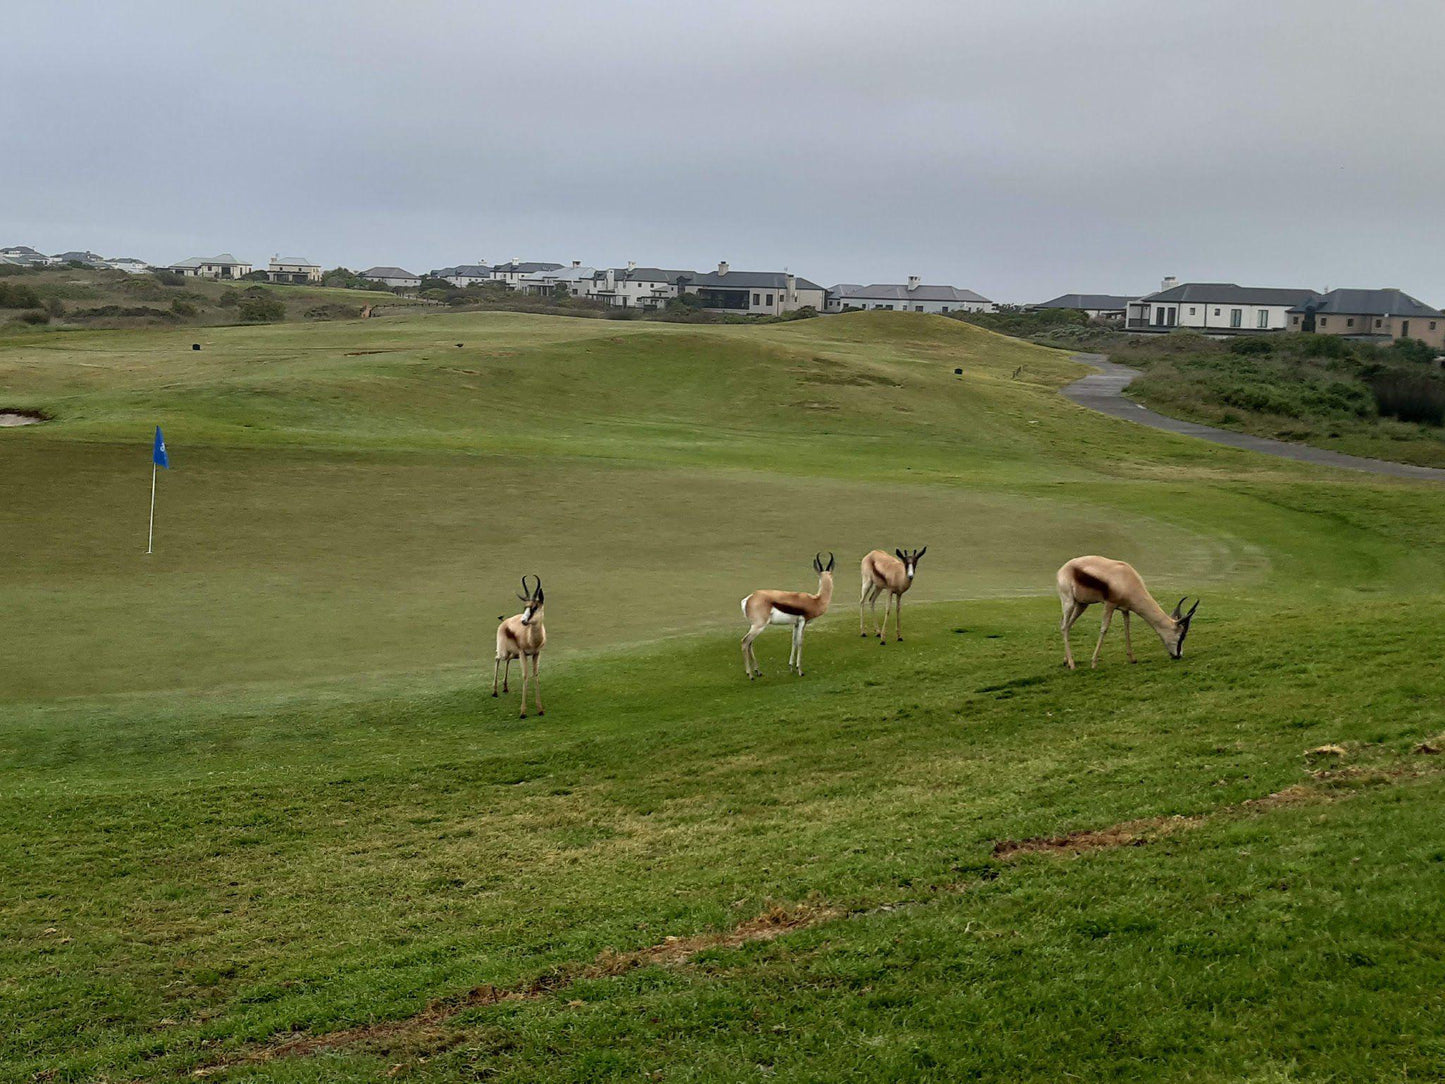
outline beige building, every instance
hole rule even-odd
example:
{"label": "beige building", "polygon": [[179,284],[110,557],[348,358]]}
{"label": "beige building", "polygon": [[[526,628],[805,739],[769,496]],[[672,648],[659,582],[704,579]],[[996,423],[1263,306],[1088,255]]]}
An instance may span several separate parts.
{"label": "beige building", "polygon": [[303,257],[273,257],[270,261],[265,273],[271,282],[296,284],[319,283],[322,278],[322,268]]}
{"label": "beige building", "polygon": [[158,269],[190,277],[201,277],[226,280],[239,279],[252,272],[252,265],[247,262],[239,261],[229,253],[223,253],[214,257],[195,257]]}
{"label": "beige building", "polygon": [[1437,349],[1445,348],[1445,314],[1394,288],[1381,289],[1334,289],[1317,300],[1289,309],[1289,330],[1342,336],[1382,342],[1406,338],[1420,340]]}

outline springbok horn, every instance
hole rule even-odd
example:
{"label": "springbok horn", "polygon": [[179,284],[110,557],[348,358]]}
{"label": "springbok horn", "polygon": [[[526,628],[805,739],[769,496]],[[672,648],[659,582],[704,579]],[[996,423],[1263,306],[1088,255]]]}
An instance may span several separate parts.
{"label": "springbok horn", "polygon": [[1179,600],[1172,612],[1171,616],[1176,619],[1180,619],[1182,612],[1182,607],[1188,596],[1186,595]]}
{"label": "springbok horn", "polygon": [[1201,599],[1197,599],[1185,618],[1186,621],[1192,618],[1200,603]]}
{"label": "springbok horn", "polygon": [[830,571],[834,568],[835,562],[835,557],[832,551],[830,551],[830,559],[827,565],[826,571]]}
{"label": "springbok horn", "polygon": [[531,596],[527,586],[527,576],[524,574],[521,578],[523,593],[517,596],[523,601],[529,601]]}
{"label": "springbok horn", "polygon": [[540,603],[543,598],[542,584],[539,575],[534,574],[534,578],[536,581],[536,585],[534,589],[534,598]]}

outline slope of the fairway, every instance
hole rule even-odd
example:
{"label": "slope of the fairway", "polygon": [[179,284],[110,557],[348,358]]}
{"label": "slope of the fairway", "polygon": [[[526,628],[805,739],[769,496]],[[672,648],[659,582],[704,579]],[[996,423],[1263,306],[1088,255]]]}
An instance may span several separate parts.
{"label": "slope of the fairway", "polygon": [[[872,313],[759,327],[690,327],[485,314],[266,328],[171,332],[78,333],[0,343],[4,404],[47,410],[55,421],[0,433],[0,887],[0,1080],[385,1080],[1427,1079],[1441,1062],[1440,773],[1445,511],[1440,487],[1319,470],[1149,431],[1068,404],[1055,390],[1081,370],[1064,356],[934,317]],[[1062,671],[1053,570],[1081,551],[1131,559],[1166,603],[1189,590],[1205,600],[1179,664],[1136,622],[1137,667],[1125,665],[1119,622],[1100,671]],[[807,677],[786,674],[787,636],[771,629],[758,644],[763,681],[742,678],[738,598],[759,585],[813,587],[808,561],[819,548],[839,554],[834,610],[807,635]],[[490,698],[491,636],[522,572],[541,571],[548,585],[547,715],[518,720],[516,696]],[[930,546],[903,612],[907,641],[882,646],[856,632],[857,560],[868,547]],[[156,555],[144,557],[150,425],[164,424],[176,469],[160,478]],[[1087,657],[1098,625],[1084,621],[1074,647]]]}

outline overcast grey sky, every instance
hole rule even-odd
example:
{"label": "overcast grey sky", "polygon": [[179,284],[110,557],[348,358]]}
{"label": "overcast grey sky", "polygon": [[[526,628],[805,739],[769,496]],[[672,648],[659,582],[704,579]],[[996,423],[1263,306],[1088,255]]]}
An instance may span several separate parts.
{"label": "overcast grey sky", "polygon": [[822,283],[898,281],[913,273],[1008,301],[1040,300],[1064,291],[1146,292],[1163,276],[1281,286],[1393,286],[1445,305],[1445,244],[1439,203],[1445,191],[1445,5],[1438,0],[1252,0],[942,3],[781,2],[336,3],[85,3],[0,0],[6,39],[0,131],[0,241],[167,261],[225,250],[259,262],[277,252],[355,268],[392,263],[412,269],[507,258],[686,267],[787,268]]}

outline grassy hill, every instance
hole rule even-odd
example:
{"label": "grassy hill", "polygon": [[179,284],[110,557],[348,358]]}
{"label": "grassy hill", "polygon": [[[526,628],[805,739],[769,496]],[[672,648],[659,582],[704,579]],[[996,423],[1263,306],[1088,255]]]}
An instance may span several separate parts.
{"label": "grassy hill", "polygon": [[[44,410],[53,422],[0,433],[0,531],[10,544],[0,588],[8,634],[0,643],[1,1065],[15,1078],[164,1080],[195,1072],[230,1080],[953,1079],[1427,1077],[1445,1052],[1432,1021],[1442,974],[1438,759],[1414,750],[1439,740],[1443,512],[1437,487],[1334,473],[1138,429],[1073,407],[1054,390],[1083,370],[1064,355],[941,318],[878,312],[760,327],[633,324],[485,312],[247,328],[175,329],[18,335],[0,343],[1,405]],[[1100,671],[1062,671],[1053,570],[1083,551],[1131,559],[1167,605],[1186,591],[1205,597],[1184,661],[1173,665],[1143,629],[1135,668],[1111,640]],[[834,610],[807,636],[807,678],[785,674],[786,636],[773,629],[758,642],[763,682],[742,678],[738,599],[756,586],[814,586],[808,563],[817,549],[839,554]],[[546,717],[518,721],[516,701],[489,697],[493,629],[526,571],[547,582]],[[881,646],[856,634],[857,561],[869,547],[930,546],[904,607],[905,643]],[[164,424],[175,469],[159,479],[156,555],[144,557],[150,425]],[[1093,649],[1088,619],[1075,628],[1076,651]]]}

